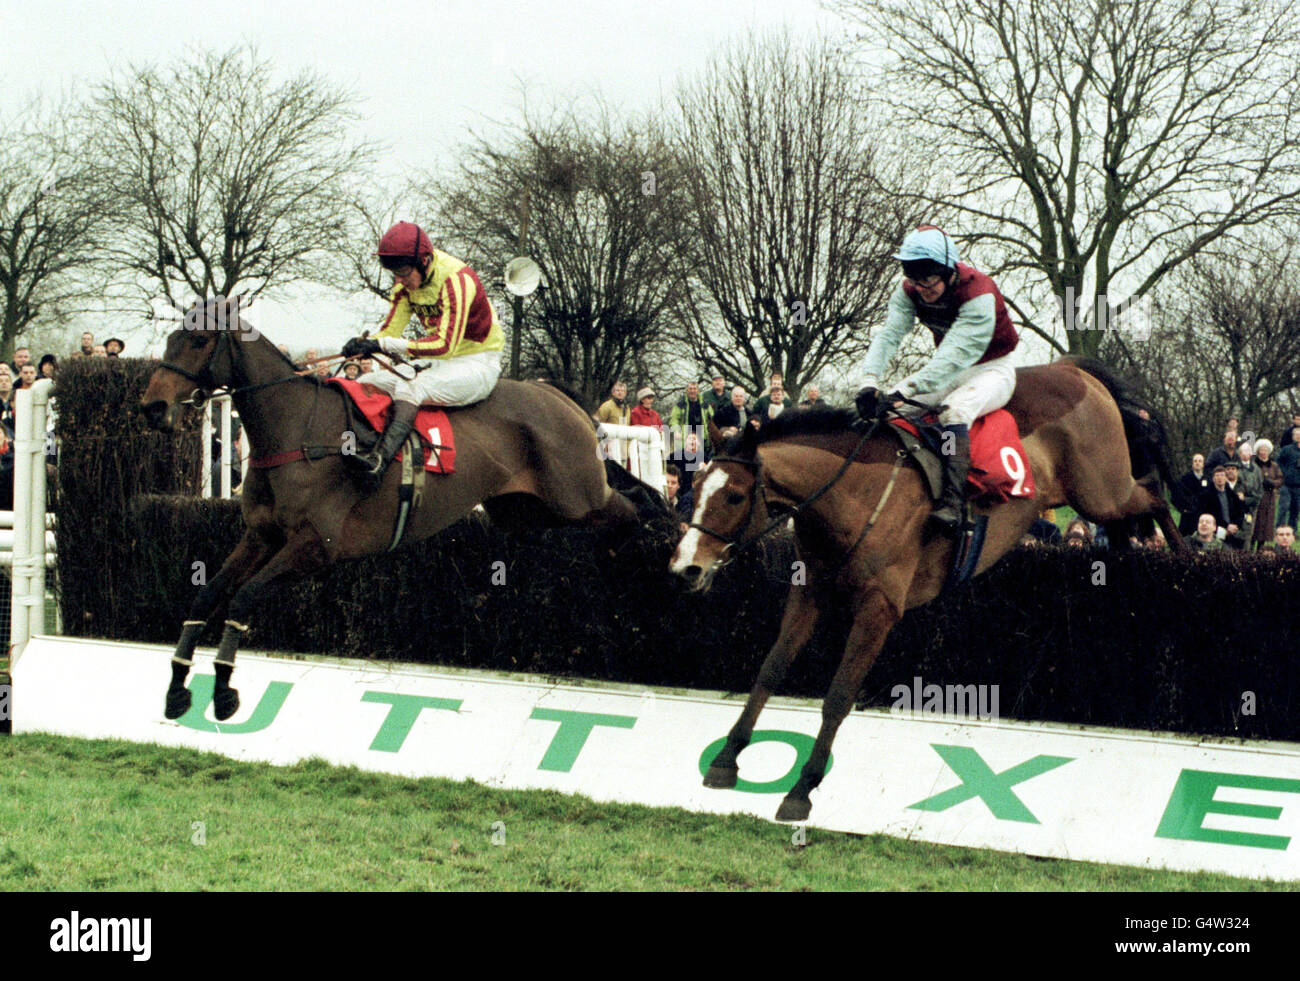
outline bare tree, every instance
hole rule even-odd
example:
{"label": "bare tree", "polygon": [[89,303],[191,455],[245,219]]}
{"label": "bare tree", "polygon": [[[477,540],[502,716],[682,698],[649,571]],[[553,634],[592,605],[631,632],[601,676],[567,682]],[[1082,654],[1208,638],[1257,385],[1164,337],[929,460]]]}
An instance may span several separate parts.
{"label": "bare tree", "polygon": [[[877,87],[904,125],[928,135],[951,173],[938,199],[964,213],[979,229],[967,237],[1001,247],[1002,260],[993,273],[1018,272],[1053,294],[1040,316],[1024,303],[1016,309],[1023,321],[1061,350],[1095,355],[1105,329],[1128,304],[1149,294],[1167,275],[1225,235],[1276,217],[1295,216],[1300,188],[1300,49],[1295,0],[1265,0],[1251,4],[1188,0],[963,0],[921,6],[883,0],[832,0],[831,7],[865,25],[864,46],[889,64]],[[1064,346],[1057,335],[1059,326],[1067,327]]]}
{"label": "bare tree", "polygon": [[192,297],[258,293],[270,286],[321,277],[321,257],[338,249],[345,232],[343,206],[363,179],[375,152],[371,145],[356,141],[348,129],[356,117],[351,96],[307,72],[278,84],[272,81],[272,66],[248,47],[221,53],[199,50],[165,70],[138,66],[100,86],[96,96],[104,179],[124,205],[111,258],[150,297],[163,296],[175,307]]}
{"label": "bare tree", "polygon": [[84,134],[77,133],[75,109],[67,106],[50,111],[34,103],[22,113],[21,122],[0,126],[0,357],[11,358],[16,340],[35,324],[60,321],[101,290],[98,265],[107,221],[112,213],[113,201],[102,193],[82,152]]}
{"label": "bare tree", "polygon": [[522,342],[524,370],[561,380],[592,402],[629,368],[653,372],[664,358],[663,346],[673,308],[682,190],[673,151],[667,140],[650,123],[619,120],[604,106],[580,114],[573,108],[541,120],[526,114],[515,135],[478,140],[463,154],[461,172],[454,188],[437,187],[428,193],[445,201],[438,227],[442,239],[459,244],[467,257],[480,257],[490,283],[511,257],[527,253],[541,266],[544,288],[530,302]]}
{"label": "bare tree", "polygon": [[1231,415],[1239,416],[1244,430],[1271,435],[1289,419],[1300,387],[1300,290],[1291,271],[1300,255],[1300,243],[1293,237],[1275,233],[1250,235],[1248,247],[1225,254],[1205,253],[1188,262],[1172,280],[1150,339],[1140,344],[1122,332],[1109,334],[1100,351],[1106,358],[1144,379],[1154,405],[1163,412],[1176,443],[1186,454],[1217,445],[1224,421]]}
{"label": "bare tree", "polygon": [[722,51],[701,76],[679,88],[681,144],[693,220],[683,228],[683,253],[691,258],[681,285],[688,343],[701,362],[759,390],[772,370],[783,370],[787,390],[796,398],[804,384],[828,366],[865,354],[868,325],[879,318],[896,280],[896,264],[890,257],[903,235],[927,215],[918,204],[895,193],[898,184],[919,188],[925,163],[914,161],[907,181],[902,176],[903,161],[888,166],[874,119],[863,111],[864,91],[844,70],[842,59],[823,41],[798,48],[786,34],[751,36]]}

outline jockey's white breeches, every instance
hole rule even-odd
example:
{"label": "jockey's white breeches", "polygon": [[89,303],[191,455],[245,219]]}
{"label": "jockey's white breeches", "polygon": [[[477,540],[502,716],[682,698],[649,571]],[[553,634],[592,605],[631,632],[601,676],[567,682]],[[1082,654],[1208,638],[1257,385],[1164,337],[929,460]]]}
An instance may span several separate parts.
{"label": "jockey's white breeches", "polygon": [[[460,406],[482,401],[490,395],[501,373],[501,352],[486,351],[445,359],[428,359],[409,362],[410,366],[421,369],[409,380],[385,369],[379,369],[360,376],[356,381],[378,387],[396,400],[423,405]],[[405,373],[412,369],[398,364],[397,369]]]}
{"label": "jockey's white breeches", "polygon": [[947,406],[938,418],[943,425],[972,425],[978,417],[1005,406],[1012,396],[1015,386],[1015,367],[1011,363],[1009,355],[967,368],[953,376],[944,386],[933,392],[915,394],[914,400],[932,407]]}

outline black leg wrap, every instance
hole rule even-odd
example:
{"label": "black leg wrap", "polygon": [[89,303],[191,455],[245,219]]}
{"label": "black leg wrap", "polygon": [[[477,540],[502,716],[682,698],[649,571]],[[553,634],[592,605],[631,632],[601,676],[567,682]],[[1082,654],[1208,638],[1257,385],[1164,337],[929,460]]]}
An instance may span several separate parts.
{"label": "black leg wrap", "polygon": [[214,714],[218,721],[223,721],[231,717],[238,711],[239,703],[238,691],[229,685],[234,663],[235,655],[246,628],[232,621],[227,621],[214,666],[215,679],[213,696]]}
{"label": "black leg wrap", "polygon": [[202,622],[187,621],[184,626],[173,657],[185,660],[191,660],[204,626]]}

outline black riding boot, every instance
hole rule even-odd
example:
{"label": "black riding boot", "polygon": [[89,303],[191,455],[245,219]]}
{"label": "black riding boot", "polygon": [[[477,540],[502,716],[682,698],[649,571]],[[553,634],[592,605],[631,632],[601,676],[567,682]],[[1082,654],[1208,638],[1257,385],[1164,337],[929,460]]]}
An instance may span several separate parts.
{"label": "black riding boot", "polygon": [[963,504],[965,496],[965,487],[970,465],[970,444],[969,431],[966,425],[944,426],[943,446],[953,445],[953,453],[942,455],[946,465],[943,496],[939,506],[931,516],[950,533],[955,534],[961,532]]}
{"label": "black riding boot", "polygon": [[388,466],[411,432],[418,409],[416,404],[403,401],[395,401],[392,417],[380,439],[369,453],[354,456],[355,466],[360,470],[364,484],[373,491],[379,487]]}

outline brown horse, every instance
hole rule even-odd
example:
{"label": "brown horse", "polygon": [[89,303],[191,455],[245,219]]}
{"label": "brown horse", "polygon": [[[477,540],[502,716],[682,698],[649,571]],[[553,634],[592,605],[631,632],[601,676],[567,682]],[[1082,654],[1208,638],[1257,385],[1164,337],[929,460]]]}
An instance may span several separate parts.
{"label": "brown horse", "polygon": [[[253,458],[295,454],[301,458],[249,471],[241,492],[245,534],[218,573],[195,598],[175,652],[164,714],[173,720],[187,712],[192,698],[185,685],[195,647],[206,623],[225,622],[215,667],[214,712],[221,721],[238,711],[238,693],[229,685],[235,654],[254,605],[273,583],[319,570],[337,561],[385,551],[393,540],[402,468],[390,467],[379,490],[369,497],[358,488],[343,459],[343,448],[360,437],[341,388],[297,373],[295,365],[240,318],[236,302],[211,300],[188,311],[183,326],[169,337],[162,365],[153,373],[140,405],[151,427],[173,429],[183,403],[200,401],[217,387],[229,390],[246,431]],[[456,473],[429,477],[421,505],[411,514],[402,539],[405,544],[427,538],[468,514],[480,501],[496,521],[534,526],[635,522],[637,510],[608,484],[591,419],[574,401],[550,385],[501,380],[487,400],[455,411]]]}
{"label": "brown horse", "polygon": [[[846,647],[824,702],[822,724],[810,756],[778,811],[777,820],[804,820],[811,810],[809,794],[821,782],[833,740],[887,636],[906,610],[936,598],[947,578],[957,544],[927,521],[934,505],[921,473],[882,421],[863,436],[850,427],[857,416],[844,410],[787,412],[755,432],[750,426],[696,477],[694,521],[675,551],[670,568],[703,590],[736,550],[793,514],[797,555],[806,565],[806,584],[790,588],[778,637],[768,653],[742,713],[705,777],[706,787],[731,788],[738,782],[738,754],[748,745],[760,712],[831,603],[846,602],[853,618]],[[1135,517],[1153,516],[1174,548],[1184,548],[1160,490],[1160,476],[1169,481],[1161,428],[1103,367],[1093,362],[1066,360],[1018,371],[1016,392],[1007,408],[1016,419],[1037,495],[972,509],[988,518],[985,544],[974,574],[981,573],[1017,544],[1042,509],[1068,503],[1091,520],[1105,523],[1114,540],[1127,544],[1126,522]]]}

